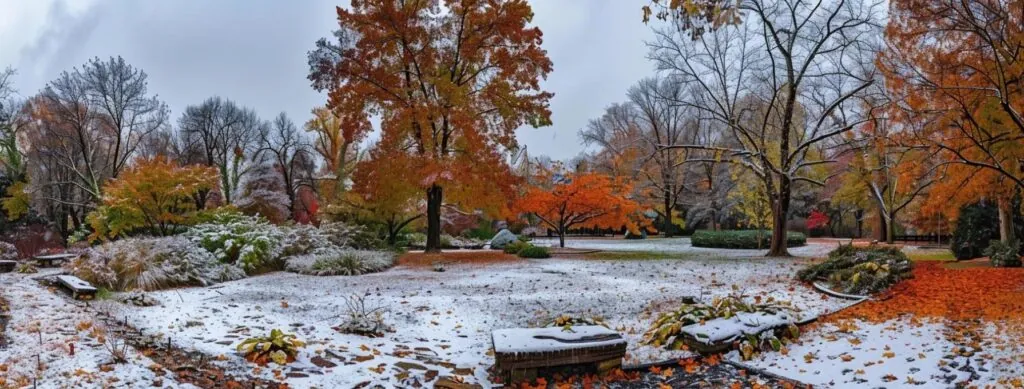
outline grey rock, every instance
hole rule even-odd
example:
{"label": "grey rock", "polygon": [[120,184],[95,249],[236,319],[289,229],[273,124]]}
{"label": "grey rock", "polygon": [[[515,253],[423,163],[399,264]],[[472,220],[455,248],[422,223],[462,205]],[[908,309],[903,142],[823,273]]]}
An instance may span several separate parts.
{"label": "grey rock", "polygon": [[502,229],[491,239],[490,244],[491,249],[503,249],[507,245],[512,242],[518,239],[512,232],[507,229]]}

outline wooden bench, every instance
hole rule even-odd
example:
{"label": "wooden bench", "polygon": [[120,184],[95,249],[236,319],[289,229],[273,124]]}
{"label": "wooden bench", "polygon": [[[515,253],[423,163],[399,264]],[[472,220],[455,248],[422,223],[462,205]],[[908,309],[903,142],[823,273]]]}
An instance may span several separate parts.
{"label": "wooden bench", "polygon": [[5,273],[10,272],[14,270],[18,263],[17,261],[9,260],[0,260],[0,273]]}
{"label": "wooden bench", "polygon": [[60,275],[56,277],[59,284],[70,290],[74,299],[90,300],[94,298],[98,289],[92,286],[87,282],[77,277],[68,275]]}
{"label": "wooden bench", "polygon": [[64,262],[77,257],[77,255],[73,254],[53,254],[49,255],[42,255],[34,256],[33,258],[39,266],[44,267],[53,267],[55,262]]}
{"label": "wooden bench", "polygon": [[616,332],[601,326],[572,326],[569,332],[560,327],[496,330],[492,332],[492,339],[495,355],[495,368],[504,374],[508,383],[535,380],[539,368],[562,367],[573,365],[592,364],[600,373],[620,366],[628,343]]}

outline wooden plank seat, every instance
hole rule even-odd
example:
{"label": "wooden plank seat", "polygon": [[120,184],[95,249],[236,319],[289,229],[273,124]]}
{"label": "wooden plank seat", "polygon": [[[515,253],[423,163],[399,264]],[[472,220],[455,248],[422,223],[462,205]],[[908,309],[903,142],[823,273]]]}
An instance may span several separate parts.
{"label": "wooden plank seat", "polygon": [[14,270],[18,263],[17,261],[9,260],[0,260],[0,273],[5,273],[10,272]]}
{"label": "wooden plank seat", "polygon": [[73,254],[53,254],[49,255],[38,255],[33,257],[39,266],[44,267],[53,267],[55,263],[59,263],[67,261],[77,257],[77,255]]}
{"label": "wooden plank seat", "polygon": [[60,275],[56,277],[59,284],[71,291],[73,298],[77,299],[90,300],[94,298],[98,288],[94,287],[87,282],[77,277],[69,275]]}
{"label": "wooden plank seat", "polygon": [[561,327],[535,328],[526,329],[518,328],[496,330],[492,332],[496,369],[504,374],[508,383],[536,379],[537,369],[544,368],[591,364],[600,372],[620,366],[628,343],[616,332],[601,326],[574,326],[567,330]]}

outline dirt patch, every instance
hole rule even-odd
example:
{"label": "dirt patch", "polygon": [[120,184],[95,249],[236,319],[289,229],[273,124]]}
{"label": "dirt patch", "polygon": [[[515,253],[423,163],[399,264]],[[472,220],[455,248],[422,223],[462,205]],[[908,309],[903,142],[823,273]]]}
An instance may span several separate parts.
{"label": "dirt patch", "polygon": [[503,263],[524,261],[513,254],[507,254],[502,251],[496,250],[462,250],[458,251],[445,251],[438,253],[410,252],[398,257],[397,264],[402,266],[419,267],[430,267],[437,263],[441,263],[446,265],[457,264],[475,264],[484,265],[494,263]]}

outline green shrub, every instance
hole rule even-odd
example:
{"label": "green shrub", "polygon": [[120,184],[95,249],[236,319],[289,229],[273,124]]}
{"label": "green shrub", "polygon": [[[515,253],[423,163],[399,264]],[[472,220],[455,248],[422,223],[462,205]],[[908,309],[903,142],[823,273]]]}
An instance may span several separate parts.
{"label": "green shrub", "polygon": [[962,207],[951,241],[950,249],[958,260],[977,258],[982,256],[990,241],[999,238],[998,224],[999,226],[998,210],[995,206],[978,203]]}
{"label": "green shrub", "polygon": [[551,258],[548,250],[546,247],[530,246],[525,248],[524,248],[518,252],[518,256],[522,258]]}
{"label": "green shrub", "polygon": [[214,215],[210,222],[197,225],[190,230],[186,235],[191,240],[216,256],[218,260],[225,263],[236,264],[248,272],[256,272],[273,264],[281,257],[282,245],[285,236],[281,229],[271,224],[264,218],[257,216],[247,216],[228,213]]}
{"label": "green shrub", "polygon": [[[757,230],[736,230],[722,231],[700,230],[695,232],[691,237],[693,247],[725,248],[732,249],[767,249],[770,245],[771,231],[760,231],[760,245],[758,239],[759,235]],[[796,232],[787,232],[787,247],[794,247],[806,245],[806,235]]]}
{"label": "green shrub", "polygon": [[984,252],[985,255],[989,257],[993,267],[1021,267],[1022,263],[1019,253],[1020,245],[1016,241],[1010,244],[1004,243],[998,240],[992,240]]}
{"label": "green shrub", "polygon": [[528,247],[532,247],[532,245],[526,242],[517,240],[506,245],[503,249],[504,253],[511,254],[518,254],[522,250]]}
{"label": "green shrub", "polygon": [[360,250],[376,250],[386,247],[386,243],[377,229],[373,228],[369,226],[339,222],[334,222],[321,225],[320,229],[327,237],[331,244],[340,247],[345,247]]}
{"label": "green shrub", "polygon": [[831,290],[847,294],[866,295],[882,291],[905,279],[911,278],[911,263],[908,257],[897,247],[886,246],[856,247],[845,245],[838,248],[829,254],[829,259],[824,262],[809,266],[799,271],[797,277],[801,280],[807,282],[824,281]]}

